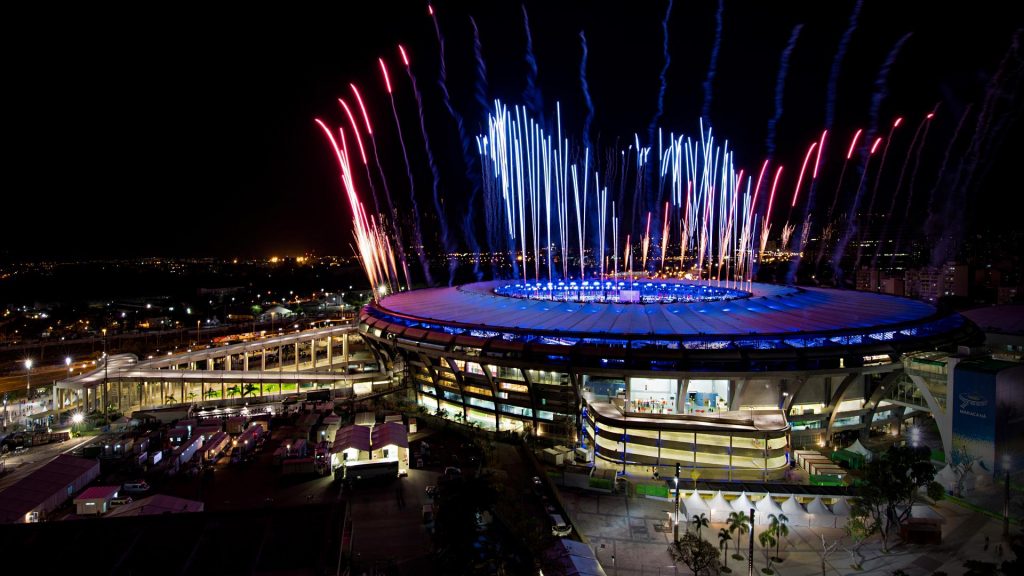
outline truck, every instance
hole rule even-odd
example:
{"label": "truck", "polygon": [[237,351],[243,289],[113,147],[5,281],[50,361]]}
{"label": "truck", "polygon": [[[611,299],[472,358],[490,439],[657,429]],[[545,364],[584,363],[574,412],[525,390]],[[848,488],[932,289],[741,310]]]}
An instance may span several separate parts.
{"label": "truck", "polygon": [[289,458],[284,460],[282,464],[282,475],[288,475],[313,474],[315,471],[314,459],[311,457],[307,457],[303,458]]}
{"label": "truck", "polygon": [[394,479],[399,477],[399,463],[397,459],[389,459],[385,460],[379,460],[347,461],[345,465],[336,470],[336,474],[341,471],[344,479],[355,482],[365,481],[378,478],[385,481]]}

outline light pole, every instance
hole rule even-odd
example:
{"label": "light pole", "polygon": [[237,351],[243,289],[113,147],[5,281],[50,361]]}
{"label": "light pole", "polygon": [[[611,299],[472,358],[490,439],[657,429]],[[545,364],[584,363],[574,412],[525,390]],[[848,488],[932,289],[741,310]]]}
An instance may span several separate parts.
{"label": "light pole", "polygon": [[675,496],[674,500],[675,504],[675,515],[673,527],[673,541],[678,541],[679,513],[679,483],[681,467],[681,464],[677,462],[675,469],[674,485],[675,489]]}
{"label": "light pole", "polygon": [[103,358],[104,368],[103,391],[103,398],[104,428],[108,422],[108,393],[107,389],[108,383],[108,370],[109,358],[107,352],[107,328],[102,328],[103,342]]}
{"label": "light pole", "polygon": [[32,359],[25,359],[24,364],[26,371],[26,397],[24,415],[26,422],[26,429],[28,426],[28,416],[27,412],[31,394],[30,374],[33,363]]}
{"label": "light pole", "polygon": [[755,509],[752,507],[749,514],[750,518],[749,543],[748,548],[748,576],[753,576],[754,541],[755,521]]}

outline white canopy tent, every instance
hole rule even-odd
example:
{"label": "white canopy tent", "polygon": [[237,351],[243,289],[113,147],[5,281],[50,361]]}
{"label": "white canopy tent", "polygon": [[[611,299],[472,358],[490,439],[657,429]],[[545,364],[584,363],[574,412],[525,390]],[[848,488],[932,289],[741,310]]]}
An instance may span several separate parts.
{"label": "white canopy tent", "polygon": [[732,511],[732,507],[719,490],[709,503],[710,511],[709,517],[711,522],[718,523],[723,523],[728,521],[728,514]]}
{"label": "white canopy tent", "polygon": [[787,500],[782,503],[781,507],[782,511],[788,519],[789,526],[809,526],[809,516],[800,503],[796,499],[792,494]]}
{"label": "white canopy tent", "polygon": [[687,521],[694,516],[698,516],[701,514],[709,515],[709,507],[702,497],[695,491],[685,499],[684,503]]}
{"label": "white canopy tent", "polygon": [[742,512],[749,515],[750,509],[755,507],[753,503],[746,494],[745,492],[742,492],[740,496],[735,500],[731,504],[733,511]]}
{"label": "white canopy tent", "polygon": [[934,480],[942,485],[947,492],[954,490],[957,480],[957,475],[951,465],[947,465],[935,474]]}
{"label": "white canopy tent", "polygon": [[835,515],[823,504],[820,497],[816,497],[806,505],[806,509],[809,519],[808,525],[811,527],[835,527]]}
{"label": "white canopy tent", "polygon": [[850,507],[845,497],[839,497],[836,502],[832,505],[831,509],[835,517],[835,527],[840,528],[845,527],[849,517],[850,511]]}
{"label": "white canopy tent", "polygon": [[852,445],[846,448],[848,451],[857,453],[864,456],[865,460],[869,462],[874,458],[875,454],[870,450],[865,447],[861,444],[859,439],[856,439]]}
{"label": "white canopy tent", "polygon": [[777,515],[783,513],[782,509],[772,498],[771,494],[768,493],[756,503],[757,515],[756,524],[769,524],[770,522],[768,517],[771,513]]}

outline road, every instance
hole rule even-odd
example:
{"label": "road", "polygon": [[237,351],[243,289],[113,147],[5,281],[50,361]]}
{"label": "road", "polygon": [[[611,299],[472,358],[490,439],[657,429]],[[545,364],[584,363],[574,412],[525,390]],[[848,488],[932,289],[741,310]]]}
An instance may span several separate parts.
{"label": "road", "polygon": [[19,480],[51,461],[60,454],[70,452],[96,439],[92,436],[84,436],[63,442],[31,447],[19,455],[9,454],[3,457],[2,461],[5,467],[5,473],[0,476],[0,492]]}

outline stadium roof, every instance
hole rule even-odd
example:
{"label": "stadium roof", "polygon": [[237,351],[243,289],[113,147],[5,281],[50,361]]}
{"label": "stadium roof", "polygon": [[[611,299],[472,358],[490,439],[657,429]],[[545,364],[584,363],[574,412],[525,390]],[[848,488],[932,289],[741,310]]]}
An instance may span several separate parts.
{"label": "stadium roof", "polygon": [[717,335],[779,335],[871,329],[921,322],[936,317],[935,307],[919,301],[868,292],[752,284],[746,287],[751,293],[751,297],[724,301],[693,303],[579,303],[506,297],[494,294],[494,288],[508,282],[493,281],[454,287],[428,289],[392,294],[375,306],[379,311],[405,320],[406,325],[415,328],[409,321],[420,320],[426,330],[431,322],[452,326],[499,330],[523,330],[541,333],[550,333],[636,336]]}

